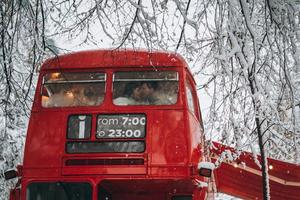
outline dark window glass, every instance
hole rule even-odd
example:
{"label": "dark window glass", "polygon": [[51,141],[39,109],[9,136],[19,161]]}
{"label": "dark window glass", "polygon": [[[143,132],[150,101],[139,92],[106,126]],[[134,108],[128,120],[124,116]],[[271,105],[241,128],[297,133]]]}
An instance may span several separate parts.
{"label": "dark window glass", "polygon": [[113,141],[115,142],[67,142],[66,147],[67,154],[68,153],[105,153],[103,152],[110,153],[124,152],[129,153],[139,153],[144,152],[145,148],[145,143],[142,141],[121,141],[117,142]]}
{"label": "dark window glass", "polygon": [[142,72],[117,72],[114,74],[113,93],[113,103],[116,105],[171,105],[177,103],[178,93],[178,73],[175,71],[144,71]]}
{"label": "dark window glass", "polygon": [[68,129],[67,138],[70,139],[85,139],[90,138],[91,130],[92,116],[88,115],[73,115],[69,117],[68,124]]}
{"label": "dark window glass", "polygon": [[192,196],[175,196],[171,198],[173,199],[171,200],[192,200]]}
{"label": "dark window glass", "polygon": [[54,183],[32,183],[27,187],[26,200],[92,200],[92,189],[89,183],[74,183],[60,182],[56,182]]}
{"label": "dark window glass", "polygon": [[98,187],[98,200],[112,200],[112,196],[110,192],[109,192],[104,188],[102,187]]}

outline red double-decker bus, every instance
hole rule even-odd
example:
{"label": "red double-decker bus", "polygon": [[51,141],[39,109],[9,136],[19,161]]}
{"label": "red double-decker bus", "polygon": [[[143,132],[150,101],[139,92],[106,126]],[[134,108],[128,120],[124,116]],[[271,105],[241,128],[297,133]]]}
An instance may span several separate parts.
{"label": "red double-decker bus", "polygon": [[179,55],[172,53],[125,50],[99,50],[74,53],[56,57],[46,61],[41,68],[29,124],[25,148],[23,165],[18,167],[19,186],[11,192],[11,199],[42,200],[54,199],[69,200],[75,199],[82,200],[146,200],[150,199],[165,200],[180,200],[205,199],[208,190],[207,179],[199,174],[199,166],[203,168],[203,175],[209,176],[211,167],[205,162],[199,163],[204,160],[203,151],[203,131],[201,115],[195,87],[195,82],[186,63]]}

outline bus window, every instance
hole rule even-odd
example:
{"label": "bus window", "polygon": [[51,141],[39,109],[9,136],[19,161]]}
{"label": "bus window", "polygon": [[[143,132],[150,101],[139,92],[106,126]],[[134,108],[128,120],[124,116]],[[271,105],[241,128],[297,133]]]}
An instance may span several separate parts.
{"label": "bus window", "polygon": [[192,196],[188,195],[183,195],[185,196],[176,196],[172,197],[172,200],[192,200]]}
{"label": "bus window", "polygon": [[100,186],[98,186],[98,200],[112,200],[112,195],[104,188]]}
{"label": "bus window", "polygon": [[195,114],[195,106],[193,98],[192,88],[190,83],[188,81],[187,83],[186,89],[187,93],[187,100],[188,106],[190,111]]}
{"label": "bus window", "polygon": [[74,199],[87,200],[92,200],[92,189],[89,183],[75,183],[59,182],[55,182],[53,183],[31,183],[28,187],[27,189],[26,200],[47,200],[51,199],[68,200]]}
{"label": "bus window", "polygon": [[42,91],[42,106],[46,108],[53,107],[61,107],[84,106],[94,106],[99,105],[103,102],[105,91],[105,73],[49,73],[44,76]]}
{"label": "bus window", "polygon": [[114,74],[113,91],[113,103],[116,105],[171,105],[177,103],[178,93],[178,73],[175,71],[141,71],[139,72],[117,72]]}

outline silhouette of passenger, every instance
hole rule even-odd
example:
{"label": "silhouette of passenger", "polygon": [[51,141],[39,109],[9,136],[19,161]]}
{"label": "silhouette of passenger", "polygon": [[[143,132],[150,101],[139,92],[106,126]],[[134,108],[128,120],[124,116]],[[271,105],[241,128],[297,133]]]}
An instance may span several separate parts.
{"label": "silhouette of passenger", "polygon": [[113,102],[117,105],[168,105],[175,104],[177,100],[177,94],[178,92],[174,84],[170,89],[169,87],[165,88],[158,89],[159,87],[158,82],[154,81],[145,81],[141,82],[130,82],[126,85],[122,96],[114,99]]}
{"label": "silhouette of passenger", "polygon": [[144,104],[154,104],[157,100],[156,95],[156,91],[158,87],[158,86],[157,82],[152,82],[148,81],[150,82],[142,82],[140,86],[139,85],[140,101],[144,102]]}
{"label": "silhouette of passenger", "polygon": [[74,101],[74,97],[70,92],[66,91],[63,89],[62,88],[59,92],[55,93],[49,97],[48,102],[47,102],[45,107],[65,107],[72,106],[72,105]]}
{"label": "silhouette of passenger", "polygon": [[139,105],[139,103],[138,103],[141,98],[140,95],[141,95],[139,89],[139,88],[141,84],[138,82],[129,82],[125,87],[122,98],[121,96],[113,100],[114,104],[119,105]]}
{"label": "silhouette of passenger", "polygon": [[51,95],[50,97],[42,99],[42,103],[43,107],[61,107],[80,106],[88,106],[99,105],[103,100],[103,96],[102,96],[96,92],[94,88],[90,87],[88,86],[90,85],[79,84],[75,84],[67,87],[66,85],[65,85],[59,89],[59,91]]}

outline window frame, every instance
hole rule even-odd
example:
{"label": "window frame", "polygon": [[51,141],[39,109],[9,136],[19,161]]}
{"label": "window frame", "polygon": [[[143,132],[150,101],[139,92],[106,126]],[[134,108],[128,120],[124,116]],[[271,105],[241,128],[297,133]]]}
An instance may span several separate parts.
{"label": "window frame", "polygon": [[[159,106],[160,107],[168,106],[166,107],[178,105],[181,101],[181,76],[181,72],[176,68],[172,68],[164,66],[163,67],[158,69],[152,70],[147,67],[148,68],[142,69],[134,67],[118,70],[113,70],[111,73],[112,78],[111,79],[111,102],[113,106],[121,107],[124,108],[132,106],[137,107],[145,106],[149,108],[154,106],[155,107]],[[118,98],[121,96],[114,98],[114,94],[115,82],[129,82],[132,80],[132,82],[136,81],[137,82],[158,81],[163,81],[163,80],[171,82],[172,81],[177,82],[177,98],[175,103],[173,104],[157,104],[159,105],[153,104],[141,104],[135,105],[131,104],[127,105],[120,105],[113,103],[114,99]],[[176,79],[171,80],[161,79],[128,79],[118,80],[116,81],[115,74],[121,72],[119,73],[134,72],[176,72]]]}
{"label": "window frame", "polygon": [[[108,77],[108,73],[107,71],[99,70],[101,71],[96,70],[86,71],[87,70],[81,71],[65,70],[61,71],[57,70],[50,70],[52,71],[47,71],[43,72],[40,76],[40,81],[39,98],[39,104],[42,109],[71,109],[93,107],[98,107],[103,105],[105,101],[108,86],[107,85],[109,82]],[[103,99],[99,105],[85,105],[67,106],[59,106],[45,107],[42,105],[43,91],[45,89],[45,85],[48,84],[65,84],[63,83],[72,84],[81,83],[85,84],[98,83],[103,83],[104,85],[103,95]],[[60,81],[56,83],[45,83],[45,77],[47,74],[51,74],[52,73],[65,73],[65,74],[69,73],[73,74],[90,73],[102,73],[104,76],[103,80],[99,80],[81,81]]]}

